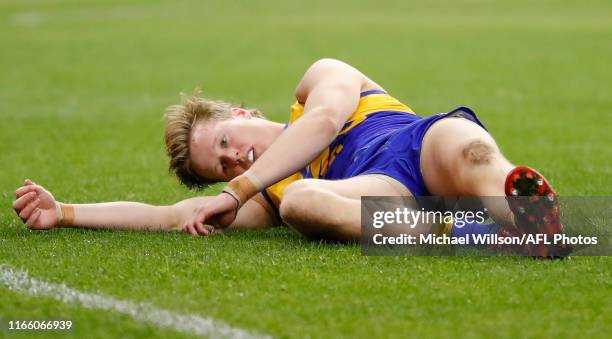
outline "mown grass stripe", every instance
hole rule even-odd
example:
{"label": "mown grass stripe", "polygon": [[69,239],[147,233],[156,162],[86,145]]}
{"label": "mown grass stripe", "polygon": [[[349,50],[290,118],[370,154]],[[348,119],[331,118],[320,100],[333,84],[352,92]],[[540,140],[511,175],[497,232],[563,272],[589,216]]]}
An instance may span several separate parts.
{"label": "mown grass stripe", "polygon": [[13,291],[44,297],[49,297],[65,303],[73,303],[78,304],[86,308],[112,311],[127,315],[138,321],[145,322],[157,326],[171,328],[177,331],[189,334],[219,338],[240,338],[244,339],[259,338],[269,338],[269,337],[236,328],[211,318],[206,318],[191,314],[185,314],[157,308],[148,303],[139,303],[127,300],[123,300],[100,294],[82,292],[71,288],[63,284],[56,284],[40,280],[29,276],[27,272],[15,269],[3,263],[0,267],[0,283]]}

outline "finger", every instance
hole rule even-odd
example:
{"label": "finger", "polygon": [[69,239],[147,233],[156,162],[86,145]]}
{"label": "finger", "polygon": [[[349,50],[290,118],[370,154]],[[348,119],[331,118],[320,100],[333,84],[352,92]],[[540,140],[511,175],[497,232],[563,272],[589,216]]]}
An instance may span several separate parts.
{"label": "finger", "polygon": [[30,192],[22,196],[13,202],[12,206],[16,211],[20,211],[22,209],[32,200],[37,196],[36,192]]}
{"label": "finger", "polygon": [[208,212],[205,208],[201,208],[196,212],[194,220],[196,222],[201,222],[201,223],[205,222],[208,214]]}
{"label": "finger", "polygon": [[197,236],[197,232],[194,228],[192,223],[190,222],[187,223],[186,229],[188,233],[194,236]]}
{"label": "finger", "polygon": [[31,202],[19,213],[19,217],[23,220],[25,220],[29,218],[34,210],[38,207],[40,203],[40,199],[35,199],[35,200]]}
{"label": "finger", "polygon": [[36,186],[32,185],[27,185],[29,186],[23,186],[19,188],[15,191],[16,197],[15,195],[16,199],[17,199],[27,193],[31,192],[36,191]]}
{"label": "finger", "polygon": [[210,234],[209,230],[199,221],[196,221],[195,224],[195,228],[199,235],[205,235],[205,236]]}
{"label": "finger", "polygon": [[190,233],[188,227],[188,222],[184,222],[182,226],[181,230],[186,233]]}
{"label": "finger", "polygon": [[35,209],[37,210],[27,219],[26,224],[27,227],[30,228],[34,225],[42,213],[43,212],[39,209]]}

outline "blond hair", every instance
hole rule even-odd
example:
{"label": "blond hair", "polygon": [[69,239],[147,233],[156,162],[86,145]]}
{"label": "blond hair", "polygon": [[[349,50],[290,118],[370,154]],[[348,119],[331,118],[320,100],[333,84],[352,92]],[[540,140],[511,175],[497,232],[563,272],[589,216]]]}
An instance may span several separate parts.
{"label": "blond hair", "polygon": [[[166,152],[170,159],[169,169],[179,180],[183,184],[190,188],[204,188],[211,184],[216,182],[198,175],[191,169],[190,152],[190,139],[193,128],[198,122],[203,121],[228,120],[233,118],[232,108],[242,108],[244,106],[218,100],[209,100],[201,97],[201,90],[197,87],[192,95],[181,94],[181,104],[168,106],[164,115],[166,123],[165,130],[165,140]],[[263,114],[256,109],[248,109],[253,117],[264,118]]]}

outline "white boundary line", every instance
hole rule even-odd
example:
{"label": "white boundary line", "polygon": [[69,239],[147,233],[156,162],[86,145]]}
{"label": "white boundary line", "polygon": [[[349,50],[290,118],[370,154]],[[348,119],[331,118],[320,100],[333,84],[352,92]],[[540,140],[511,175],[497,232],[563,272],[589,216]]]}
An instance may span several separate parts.
{"label": "white boundary line", "polygon": [[112,311],[130,316],[135,320],[145,322],[160,327],[164,327],[188,334],[218,338],[240,338],[244,339],[259,338],[272,338],[230,326],[210,318],[206,318],[191,314],[184,314],[157,308],[150,304],[133,302],[128,300],[122,300],[105,295],[83,292],[70,288],[63,284],[55,284],[30,277],[27,272],[14,269],[8,265],[0,264],[0,285],[4,285],[13,291],[32,295],[52,298],[65,303],[76,303],[86,308]]}

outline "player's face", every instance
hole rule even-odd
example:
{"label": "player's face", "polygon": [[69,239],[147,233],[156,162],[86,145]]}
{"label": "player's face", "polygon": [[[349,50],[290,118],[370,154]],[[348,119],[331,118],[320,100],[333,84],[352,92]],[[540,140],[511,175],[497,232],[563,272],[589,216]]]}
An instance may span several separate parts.
{"label": "player's face", "polygon": [[262,119],[253,118],[248,110],[236,108],[232,110],[234,118],[228,120],[199,122],[194,128],[190,142],[190,157],[192,169],[199,175],[210,180],[219,181],[228,181],[245,172],[273,141],[270,137],[270,133],[266,133],[266,126]]}

